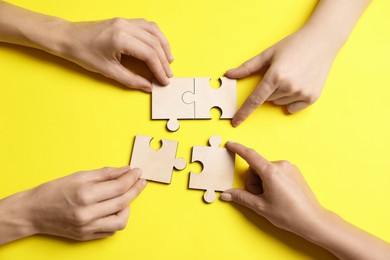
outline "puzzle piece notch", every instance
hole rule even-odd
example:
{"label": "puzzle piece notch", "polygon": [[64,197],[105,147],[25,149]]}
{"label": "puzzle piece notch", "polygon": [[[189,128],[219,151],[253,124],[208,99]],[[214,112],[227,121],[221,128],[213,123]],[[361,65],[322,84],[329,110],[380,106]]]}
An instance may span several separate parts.
{"label": "puzzle piece notch", "polygon": [[200,162],[203,166],[203,170],[199,173],[190,172],[189,189],[195,189],[206,190],[206,191],[203,197],[206,202],[211,203],[216,200],[216,196],[215,191],[223,191],[232,187],[234,175],[234,164],[235,158],[234,154],[229,151],[225,148],[219,148],[222,142],[219,136],[214,135],[209,138],[209,146],[194,146],[192,153],[192,162]]}
{"label": "puzzle piece notch", "polygon": [[194,93],[195,89],[194,88],[195,84],[194,82],[194,78],[170,78],[170,84],[166,86],[162,86],[155,82],[153,82],[152,100],[152,119],[168,119],[167,128],[171,131],[177,131],[180,126],[178,119],[195,119],[195,104],[191,103],[186,103],[183,99],[184,93]]}
{"label": "puzzle piece notch", "polygon": [[228,119],[232,118],[236,112],[237,108],[236,93],[236,80],[231,79],[224,77],[218,78],[221,82],[221,86],[218,88],[211,88],[210,83],[211,78],[195,78],[195,92],[188,91],[183,94],[183,101],[188,104],[195,103],[195,118],[200,119],[211,119],[210,110],[215,107],[220,108],[222,112],[221,119]]}
{"label": "puzzle piece notch", "polygon": [[150,144],[153,137],[141,135],[136,135],[133,150],[132,156],[130,164],[131,168],[139,168],[142,170],[142,174],[141,178],[148,180],[164,183],[170,183],[172,178],[172,172],[173,168],[179,170],[183,170],[186,166],[186,161],[182,158],[176,158],[176,154],[178,145],[178,142],[166,139],[162,139],[162,145],[159,150],[155,150],[150,147]]}

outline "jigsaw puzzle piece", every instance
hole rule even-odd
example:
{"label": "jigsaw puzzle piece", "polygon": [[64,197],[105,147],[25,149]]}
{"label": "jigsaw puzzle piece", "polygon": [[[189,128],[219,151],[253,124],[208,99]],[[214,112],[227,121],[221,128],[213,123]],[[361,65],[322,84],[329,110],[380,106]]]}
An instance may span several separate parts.
{"label": "jigsaw puzzle piece", "polygon": [[178,119],[191,119],[195,118],[195,104],[191,103],[184,102],[183,97],[184,93],[194,93],[194,78],[170,78],[170,85],[164,86],[158,85],[157,83],[153,83],[152,100],[152,119],[168,119],[167,128],[171,131],[176,131],[180,126]]}
{"label": "jigsaw puzzle piece", "polygon": [[172,178],[172,172],[173,168],[179,170],[183,170],[186,166],[186,161],[182,158],[176,158],[176,154],[178,145],[178,142],[170,140],[162,139],[162,146],[159,150],[155,150],[150,147],[150,143],[153,137],[141,135],[136,135],[130,164],[130,168],[138,168],[142,170],[142,174],[141,178],[148,180],[164,183],[170,183]]}
{"label": "jigsaw puzzle piece", "polygon": [[190,93],[184,93],[183,98],[188,103],[193,102],[195,105],[195,118],[200,119],[211,119],[210,110],[214,107],[220,108],[222,112],[221,119],[228,119],[232,118],[236,112],[237,108],[236,87],[236,80],[231,79],[224,77],[220,78],[222,85],[218,88],[211,88],[210,83],[211,78],[195,78],[195,90],[194,94]]}
{"label": "jigsaw puzzle piece", "polygon": [[203,166],[202,172],[198,173],[190,172],[189,189],[195,189],[206,190],[204,196],[204,200],[209,203],[215,202],[216,198],[215,191],[223,191],[232,188],[234,175],[235,155],[225,148],[218,148],[221,144],[221,138],[215,135],[210,137],[209,142],[210,146],[194,146],[192,153],[192,162],[200,162]]}

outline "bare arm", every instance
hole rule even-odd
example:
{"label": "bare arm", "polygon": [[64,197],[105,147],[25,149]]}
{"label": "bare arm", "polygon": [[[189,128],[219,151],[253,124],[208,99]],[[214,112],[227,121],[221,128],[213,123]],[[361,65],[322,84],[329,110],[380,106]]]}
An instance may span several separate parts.
{"label": "bare arm", "polygon": [[173,59],[168,42],[163,34],[155,23],[146,21],[142,19],[129,19],[117,18],[108,20],[91,22],[70,22],[63,19],[34,12],[0,1],[0,41],[27,46],[40,49],[74,62],[87,69],[118,81],[130,88],[139,88],[147,92],[151,92],[151,82],[127,69],[121,63],[122,55],[132,56],[146,63],[158,81],[164,85],[169,84],[169,78],[173,75],[169,64]]}
{"label": "bare arm", "polygon": [[340,259],[390,259],[390,244],[350,224],[334,213],[322,207],[318,201],[297,167],[286,161],[269,162],[255,151],[237,143],[227,143],[228,149],[245,159],[249,165],[245,189],[230,189],[221,194],[223,200],[236,202],[251,209],[268,220],[277,227],[294,233],[328,250]]}
{"label": "bare arm", "polygon": [[320,0],[312,15],[305,25],[296,32],[290,35],[253,58],[247,61],[237,68],[227,71],[226,75],[231,78],[240,79],[258,73],[263,68],[267,68],[265,75],[252,93],[237,112],[232,121],[233,125],[237,126],[245,120],[251,113],[265,102],[270,101],[277,105],[285,106],[290,113],[294,113],[303,109],[314,103],[320,96],[333,62],[338,52],[348,38],[359,18],[372,0]]}

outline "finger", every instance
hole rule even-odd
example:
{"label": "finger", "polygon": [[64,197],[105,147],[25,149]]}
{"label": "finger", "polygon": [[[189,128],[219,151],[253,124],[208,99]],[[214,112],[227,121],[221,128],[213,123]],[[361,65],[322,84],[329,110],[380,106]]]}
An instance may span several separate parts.
{"label": "finger", "polygon": [[243,63],[243,64],[238,67],[234,69],[228,70],[225,75],[230,78],[237,79],[239,79],[247,77],[259,71],[265,66],[269,65],[269,61],[272,56],[272,52],[268,50],[264,52]]}
{"label": "finger", "polygon": [[281,86],[277,86],[279,87],[268,97],[267,101],[273,101],[278,99],[295,95],[294,93],[290,91],[290,88],[285,87]]}
{"label": "finger", "polygon": [[115,80],[132,89],[141,89],[146,92],[150,93],[152,88],[152,84],[149,80],[130,71],[126,68],[119,62],[111,66],[111,70],[109,74],[107,76]]}
{"label": "finger", "polygon": [[128,42],[132,42],[134,44],[123,46],[124,54],[135,57],[140,60],[145,62],[156,78],[161,84],[165,85],[169,84],[169,80],[166,74],[162,64],[156,51],[156,50],[134,37],[129,37]]}
{"label": "finger", "polygon": [[94,203],[103,201],[114,198],[120,196],[124,194],[138,181],[142,174],[141,169],[132,169],[127,172],[123,175],[116,179],[111,180],[97,183],[93,185],[91,185],[89,189],[90,199],[89,198],[90,203]]}
{"label": "finger", "polygon": [[89,207],[89,212],[91,217],[90,221],[94,220],[114,214],[128,207],[129,203],[137,197],[142,191],[146,185],[146,180],[143,179],[139,179],[126,193],[122,195],[93,205]]}
{"label": "finger", "polygon": [[119,168],[109,167],[105,167],[100,169],[88,171],[80,172],[79,174],[88,181],[91,182],[102,182],[110,180],[116,179],[128,172],[130,170],[130,166],[126,166]]}
{"label": "finger", "polygon": [[299,101],[299,97],[295,95],[291,96],[288,96],[273,100],[272,102],[276,105],[281,105],[281,106],[290,104],[294,102]]}
{"label": "finger", "polygon": [[265,191],[263,191],[262,181],[261,179],[253,168],[250,167],[248,171],[245,183],[245,189],[251,193],[257,195],[261,194]]}
{"label": "finger", "polygon": [[79,238],[75,238],[76,240],[85,241],[94,240],[104,238],[111,236],[112,236],[116,233],[114,232],[96,232],[98,233],[94,233],[87,235],[89,236],[82,237],[81,239]]}
{"label": "finger", "polygon": [[226,146],[231,152],[235,153],[244,159],[254,171],[251,172],[258,174],[257,175],[263,180],[269,170],[269,168],[273,166],[271,162],[268,161],[254,150],[243,145],[238,143],[232,142],[229,141],[226,145]]}
{"label": "finger", "polygon": [[157,36],[154,35],[144,30],[133,30],[132,32],[134,37],[135,37],[157,51],[160,61],[162,64],[166,74],[166,76],[171,77],[173,76],[173,73],[170,67],[169,61],[164,51],[160,41]]}
{"label": "finger", "polygon": [[232,123],[234,127],[236,127],[242,123],[255,109],[262,105],[275,90],[278,87],[272,84],[271,85],[269,78],[266,73],[265,77],[263,79],[256,88],[251,94],[245,101],[243,105],[239,109],[234,116],[232,120]]}
{"label": "finger", "polygon": [[163,49],[167,59],[171,62],[175,59],[174,58],[171,52],[171,49],[168,40],[159,28],[157,24],[153,22],[148,22],[144,20],[140,19],[135,21],[140,27],[157,37],[160,41],[161,45]]}
{"label": "finger", "polygon": [[304,109],[310,105],[310,103],[302,101],[299,101],[292,103],[287,106],[287,111],[288,109],[289,113],[295,113],[299,111]]}
{"label": "finger", "polygon": [[253,194],[245,190],[239,189],[231,189],[224,191],[221,195],[221,199],[227,201],[232,201],[251,209],[260,214],[264,209],[264,204],[262,198]]}
{"label": "finger", "polygon": [[126,208],[119,212],[115,214],[102,218],[98,219],[90,225],[94,233],[98,233],[115,232],[121,230],[123,230],[127,225],[128,220],[130,213],[130,209],[131,208],[127,207]]}

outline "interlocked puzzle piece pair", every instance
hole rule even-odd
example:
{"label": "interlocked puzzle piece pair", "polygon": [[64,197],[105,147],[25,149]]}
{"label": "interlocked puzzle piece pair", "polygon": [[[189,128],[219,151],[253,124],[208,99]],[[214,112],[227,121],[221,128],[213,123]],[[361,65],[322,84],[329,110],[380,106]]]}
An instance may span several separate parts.
{"label": "interlocked puzzle piece pair", "polygon": [[167,128],[171,131],[177,131],[180,125],[177,119],[211,119],[210,110],[215,107],[220,108],[222,112],[221,119],[232,119],[236,111],[236,80],[220,77],[221,85],[219,88],[212,88],[209,83],[211,78],[174,78],[170,79],[170,84],[166,86],[161,86],[153,82],[152,101],[152,119],[168,119]]}
{"label": "interlocked puzzle piece pair", "polygon": [[[201,173],[190,172],[189,189],[195,189],[206,190],[204,196],[204,200],[209,203],[215,202],[216,196],[215,191],[223,191],[232,187],[234,174],[234,168],[235,158],[234,154],[229,151],[225,148],[219,148],[222,142],[219,136],[214,135],[209,138],[209,146],[193,146],[192,157],[192,162],[199,162],[203,164],[203,169]],[[171,182],[173,168],[179,170],[183,170],[186,166],[186,161],[182,158],[176,158],[178,142],[164,139],[162,141],[162,146],[159,150],[155,150],[150,147],[150,143],[153,137],[140,135],[136,135],[130,164],[131,168],[140,168],[142,171],[142,178],[153,181],[167,183]]]}

